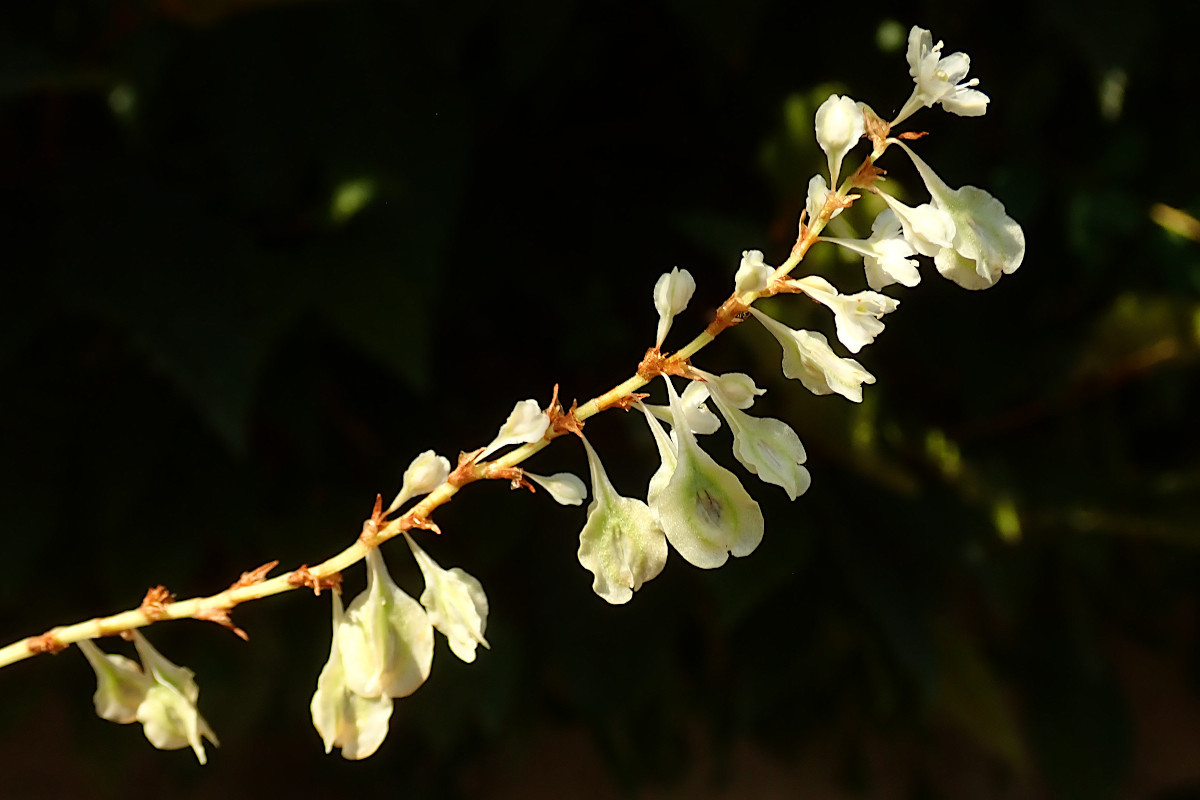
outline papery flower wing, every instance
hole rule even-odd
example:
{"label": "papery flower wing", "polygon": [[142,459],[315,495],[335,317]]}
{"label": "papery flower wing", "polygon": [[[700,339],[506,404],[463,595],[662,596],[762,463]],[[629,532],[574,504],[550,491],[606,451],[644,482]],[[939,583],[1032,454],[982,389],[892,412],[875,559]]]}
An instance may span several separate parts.
{"label": "papery flower wing", "polygon": [[588,458],[591,475],[593,501],[589,504],[587,520],[580,534],[579,561],[594,576],[593,589],[600,597],[612,604],[625,604],[645,582],[657,576],[663,569],[667,556],[667,545],[663,534],[646,504],[634,498],[620,496],[610,482],[598,457],[586,439],[582,439]]}
{"label": "papery flower wing", "polygon": [[783,352],[783,371],[786,377],[800,380],[813,394],[822,395],[835,392],[854,402],[862,402],[862,383],[871,384],[875,382],[875,378],[853,359],[837,357],[832,351],[825,337],[812,331],[791,329],[751,306],[750,311],[772,334],[780,344]]}
{"label": "papery flower wing", "polygon": [[329,657],[320,674],[310,706],[313,724],[323,741],[327,754],[335,747],[341,748],[342,757],[350,761],[363,759],[375,753],[386,737],[393,708],[393,699],[385,695],[368,698],[352,692],[347,686],[338,635],[339,629],[344,618],[342,602],[338,591],[332,591],[333,605],[333,635]]}
{"label": "papery flower wing", "polygon": [[97,689],[93,696],[96,712],[101,718],[121,724],[133,723],[137,718],[137,710],[153,681],[134,661],[118,654],[104,654],[91,640],[82,640],[76,643],[87,659],[97,676]]}
{"label": "papery flower wing", "polygon": [[[722,566],[731,553],[736,556],[748,556],[758,545],[763,537],[764,523],[760,507],[748,494],[735,476],[717,463],[700,448],[686,425],[675,425],[674,430],[676,441],[676,466],[668,483],[654,499],[651,509],[671,544],[690,564],[707,569]],[[663,377],[667,381],[672,411],[682,420],[683,412],[679,398],[668,376]]]}
{"label": "papery flower wing", "polygon": [[475,661],[477,643],[490,648],[484,636],[488,612],[488,601],[480,582],[461,568],[443,569],[405,532],[405,537],[422,573],[426,585],[419,601],[426,608],[430,623],[446,636],[452,652],[467,663]]}
{"label": "papery flower wing", "polygon": [[425,609],[392,581],[377,547],[369,549],[367,556],[368,587],[349,604],[339,632],[347,685],[351,691],[366,697],[403,697],[415,692],[430,674],[433,651],[433,629]]}
{"label": "papery flower wing", "polygon": [[955,234],[955,220],[942,207],[931,204],[922,204],[916,207],[910,207],[887,194],[880,191],[879,195],[894,213],[900,222],[905,239],[919,254],[934,257],[945,248],[952,246]]}
{"label": "papery flower wing", "polygon": [[808,276],[793,283],[815,300],[834,311],[838,339],[853,353],[857,353],[865,346],[873,342],[875,337],[885,328],[880,317],[897,309],[899,301],[872,291],[859,292],[853,295],[842,295],[826,280],[818,276]]}
{"label": "papery flower wing", "polygon": [[207,763],[202,738],[207,738],[214,746],[220,746],[217,737],[196,708],[199,690],[191,670],[174,664],[160,654],[136,629],[130,633],[142,663],[143,671],[153,680],[136,712],[136,720],[142,724],[147,739],[158,749],[178,749],[190,746],[201,764]]}
{"label": "papery flower wing", "polygon": [[657,417],[646,404],[640,402],[636,404],[641,408],[653,435],[660,458],[660,465],[650,479],[647,494],[647,502],[653,506],[656,497],[670,480],[676,465],[676,446],[672,438],[663,428]]}
{"label": "papery flower wing", "polygon": [[517,403],[495,439],[474,458],[476,462],[483,460],[489,455],[504,446],[534,442],[542,438],[549,426],[549,416],[541,409],[536,400],[528,399]]}
{"label": "papery flower wing", "polygon": [[757,475],[764,481],[782,487],[792,501],[808,489],[811,483],[811,477],[807,469],[802,465],[806,459],[806,452],[796,432],[783,421],[773,418],[755,417],[741,412],[738,430],[734,437],[733,454],[746,469]]}
{"label": "papery flower wing", "polygon": [[546,490],[557,503],[564,505],[580,505],[587,496],[587,490],[582,480],[573,474],[566,472],[562,472],[549,476],[543,476],[525,471],[524,476]]}
{"label": "papery flower wing", "polygon": [[[698,435],[710,435],[720,428],[720,420],[708,407],[705,402],[708,397],[707,391],[703,384],[698,382],[690,382],[683,392],[681,403],[689,430]],[[654,416],[673,425],[676,423],[669,407],[649,404],[643,404]]]}
{"label": "papery flower wing", "polygon": [[653,291],[654,303],[659,315],[656,342],[656,347],[661,346],[675,316],[685,309],[696,288],[695,280],[688,271],[676,267],[669,273],[664,273],[657,281]]}
{"label": "papery flower wing", "polygon": [[403,476],[401,489],[384,514],[389,514],[411,498],[429,493],[445,482],[450,472],[450,465],[447,458],[437,455],[433,450],[427,450],[416,457],[405,471]]}

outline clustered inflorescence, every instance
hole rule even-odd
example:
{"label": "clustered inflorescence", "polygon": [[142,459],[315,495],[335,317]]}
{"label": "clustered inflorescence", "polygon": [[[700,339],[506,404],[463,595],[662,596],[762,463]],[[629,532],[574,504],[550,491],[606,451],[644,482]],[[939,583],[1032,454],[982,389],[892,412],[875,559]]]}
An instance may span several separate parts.
{"label": "clustered inflorescence", "polygon": [[[752,315],[782,346],[782,372],[818,395],[836,393],[856,403],[875,378],[857,360],[839,355],[823,333],[790,328],[752,306],[757,299],[782,293],[800,293],[831,310],[837,341],[854,355],[875,340],[900,301],[880,293],[889,285],[917,286],[921,278],[917,256],[931,257],[939,273],[966,289],[986,289],[1021,265],[1025,247],[1023,232],[994,197],[973,185],[952,189],[905,143],[921,136],[892,131],[919,109],[937,104],[962,117],[984,115],[989,99],[966,78],[970,59],[962,52],[944,56],[927,29],[911,29],[906,57],[916,87],[890,123],[863,103],[833,94],[815,112],[816,137],[828,160],[828,174],[812,177],[796,244],[786,262],[773,268],[756,249],[744,252],[734,278],[734,292],[705,333],[670,357],[660,352],[674,317],[686,307],[696,286],[690,273],[677,268],[659,278],[652,295],[659,315],[656,340],[634,378],[581,409],[563,413],[556,400],[544,411],[535,400],[520,401],[491,444],[459,459],[457,468],[430,450],[418,456],[404,473],[402,489],[385,511],[377,511],[363,528],[368,587],[344,608],[338,591],[330,591],[333,607],[332,647],[311,702],[312,720],[328,751],[337,746],[346,759],[362,759],[374,753],[386,737],[394,699],[412,694],[430,674],[435,629],[446,636],[452,653],[470,663],[484,639],[489,604],[480,582],[460,569],[442,569],[408,534],[410,528],[436,528],[427,514],[466,482],[482,477],[510,479],[515,487],[532,480],[560,504],[580,505],[588,494],[583,481],[567,472],[544,477],[514,467],[550,440],[566,433],[578,434],[588,461],[592,494],[577,553],[581,565],[593,575],[593,590],[608,603],[621,604],[664,569],[670,547],[692,565],[709,570],[755,550],[765,533],[763,513],[737,476],[706,453],[698,438],[718,430],[722,416],[733,434],[733,456],[746,470],[795,499],[811,485],[804,448],[796,432],[783,421],[748,413],[761,390],[746,373],[712,374],[693,364],[690,357],[724,329]],[[152,745],[166,749],[190,746],[204,763],[203,739],[218,740],[196,709],[198,691],[191,672],[164,659],[138,632],[130,630],[142,666],[120,655],[105,655],[89,640],[77,642],[98,676],[95,706],[101,717],[120,723],[141,722]],[[662,458],[643,499],[619,495],[583,431],[583,419],[614,404],[642,412]],[[867,290],[845,296],[821,276],[788,277],[815,242],[828,242],[863,256]],[[892,144],[909,156],[929,193],[930,200],[912,208],[881,190],[876,162]],[[854,190],[876,193],[886,205],[863,240],[820,236],[829,221],[860,197]],[[378,544],[403,534],[426,583],[418,602],[398,587],[388,574]],[[838,184],[845,158],[865,138],[873,148],[860,167]],[[668,403],[654,406],[634,391],[661,376]],[[389,523],[388,518],[418,496],[428,498]],[[486,460],[497,450],[517,446],[502,462]],[[671,376],[684,378],[686,386],[679,392]]]}

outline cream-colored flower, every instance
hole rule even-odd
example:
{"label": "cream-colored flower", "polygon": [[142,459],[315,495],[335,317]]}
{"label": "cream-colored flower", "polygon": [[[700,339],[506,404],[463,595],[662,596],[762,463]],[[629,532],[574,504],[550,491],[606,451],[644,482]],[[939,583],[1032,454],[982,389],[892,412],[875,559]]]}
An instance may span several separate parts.
{"label": "cream-colored flower", "polygon": [[863,135],[865,127],[863,112],[857,103],[849,97],[831,94],[818,109],[815,116],[815,130],[818,143],[826,154],[830,173],[830,186],[836,188],[843,159]]}
{"label": "cream-colored flower", "polygon": [[490,648],[484,636],[489,608],[487,598],[479,581],[459,568],[443,569],[405,532],[405,537],[425,580],[425,588],[419,600],[428,613],[429,622],[446,636],[452,652],[465,662],[475,661],[477,643]]}
{"label": "cream-colored flower", "polygon": [[776,338],[783,350],[783,371],[786,377],[800,380],[814,394],[823,395],[835,392],[854,402],[862,402],[862,384],[872,384],[876,379],[853,359],[841,358],[834,354],[823,334],[805,330],[793,330],[753,307],[749,310]]}
{"label": "cream-colored flower", "polygon": [[447,458],[437,455],[433,450],[427,450],[416,457],[403,474],[402,488],[385,513],[389,514],[397,509],[411,498],[429,493],[445,482],[450,472],[450,465]]}
{"label": "cream-colored flower", "polygon": [[689,272],[676,267],[669,273],[664,273],[657,281],[653,291],[654,305],[659,314],[656,341],[656,348],[661,346],[672,324],[674,317],[686,308],[696,288],[695,280]]}
{"label": "cream-colored flower", "polygon": [[909,32],[907,58],[915,86],[913,93],[890,125],[895,126],[920,108],[940,103],[949,112],[963,116],[979,116],[985,113],[989,98],[983,93],[973,88],[978,84],[978,79],[964,80],[969,70],[970,58],[965,53],[957,52],[945,57],[941,55],[944,42],[934,44],[930,31],[914,26]]}
{"label": "cream-colored flower", "polygon": [[813,275],[798,280],[793,283],[813,299],[833,310],[838,338],[852,353],[857,353],[883,331],[885,325],[881,320],[882,316],[893,311],[898,307],[899,301],[873,291],[865,291],[850,295],[841,295],[826,279]]}
{"label": "cream-colored flower", "polygon": [[543,437],[550,424],[549,416],[542,410],[536,400],[528,399],[517,403],[494,440],[475,457],[476,462],[484,460],[488,455],[505,446],[524,444],[536,441]]}

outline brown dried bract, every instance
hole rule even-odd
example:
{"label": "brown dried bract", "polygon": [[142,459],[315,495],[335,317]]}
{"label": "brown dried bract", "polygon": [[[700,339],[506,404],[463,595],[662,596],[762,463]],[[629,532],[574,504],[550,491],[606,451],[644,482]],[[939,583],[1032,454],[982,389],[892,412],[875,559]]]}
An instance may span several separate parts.
{"label": "brown dried bract", "polygon": [[484,477],[487,479],[496,479],[509,480],[511,485],[511,489],[516,490],[522,488],[528,488],[532,493],[536,491],[532,485],[525,479],[523,469],[516,467],[500,467],[494,464],[490,464],[484,471]]}
{"label": "brown dried bract", "polygon": [[551,401],[546,411],[550,421],[550,425],[548,429],[548,438],[554,438],[568,433],[581,434],[584,423],[576,417],[577,403],[573,400],[570,410],[564,413],[559,398],[559,385],[555,383]]}
{"label": "brown dried bract", "polygon": [[881,152],[886,148],[885,142],[891,130],[890,123],[880,118],[868,110],[864,108],[864,127],[865,135],[872,143],[876,151]]}
{"label": "brown dried bract", "polygon": [[363,543],[369,545],[373,544],[382,522],[384,518],[382,511],[382,499],[381,495],[377,493],[371,516],[363,522],[359,538]]}
{"label": "brown dried bract", "polygon": [[200,610],[194,615],[196,619],[201,620],[214,622],[229,630],[245,641],[249,639],[248,634],[242,629],[233,623],[228,608],[222,607],[209,607]]}
{"label": "brown dried bract", "polygon": [[649,397],[649,393],[634,392],[624,396],[616,401],[612,403],[610,407],[616,407],[628,412],[634,404]]}
{"label": "brown dried bract", "polygon": [[306,587],[312,589],[315,595],[319,596],[323,589],[339,590],[342,579],[341,573],[337,572],[327,576],[318,578],[312,574],[307,565],[303,565],[290,573],[287,580],[289,585],[297,587]]}
{"label": "brown dried bract", "polygon": [[266,575],[278,565],[280,561],[276,560],[262,565],[254,570],[247,572],[243,572],[238,580],[229,587],[231,590],[255,585],[262,582],[266,579]]}
{"label": "brown dried bract", "polygon": [[437,534],[441,535],[441,530],[439,526],[431,520],[423,516],[414,514],[410,513],[405,515],[404,519],[410,521],[409,524],[405,524],[402,529],[407,530],[413,528],[418,528],[431,531]]}
{"label": "brown dried bract", "polygon": [[167,617],[166,605],[174,600],[174,596],[164,586],[160,585],[148,590],[140,604],[139,609],[147,619],[155,621],[163,619]]}
{"label": "brown dried bract", "polygon": [[487,448],[482,447],[470,452],[460,452],[456,467],[448,476],[446,482],[457,488],[472,482],[480,478],[480,473],[474,460]]}
{"label": "brown dried bract", "polygon": [[38,636],[27,638],[26,643],[30,653],[38,654],[43,653],[55,653],[65,649],[70,646],[61,642],[52,631],[50,631]]}
{"label": "brown dried bract", "polygon": [[896,138],[909,141],[916,140],[928,135],[928,131],[915,131],[911,132],[906,132],[898,134]]}

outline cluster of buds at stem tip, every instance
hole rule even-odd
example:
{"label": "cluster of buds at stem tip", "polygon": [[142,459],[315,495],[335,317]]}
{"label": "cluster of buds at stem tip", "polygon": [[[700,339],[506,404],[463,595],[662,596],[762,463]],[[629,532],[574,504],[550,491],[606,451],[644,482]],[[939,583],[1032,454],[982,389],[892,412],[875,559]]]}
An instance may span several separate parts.
{"label": "cluster of buds at stem tip", "polygon": [[[688,358],[661,354],[675,317],[686,308],[697,287],[691,273],[677,267],[657,280],[652,295],[658,319],[654,342],[636,376],[644,382],[662,376],[665,403],[642,403],[649,395],[625,393],[614,402],[642,412],[661,462],[641,494],[625,497],[615,487],[573,411],[563,416],[555,398],[544,411],[534,399],[518,402],[492,442],[452,463],[431,450],[418,455],[404,472],[401,489],[384,512],[377,506],[359,544],[366,549],[366,589],[344,607],[339,591],[332,591],[332,641],[311,705],[313,723],[328,753],[336,746],[346,759],[362,759],[377,751],[386,737],[396,701],[416,691],[430,674],[438,630],[459,660],[473,662],[484,639],[490,603],[479,581],[461,569],[444,569],[409,536],[410,527],[438,528],[419,514],[443,501],[464,483],[483,477],[511,479],[513,487],[541,488],[560,505],[581,505],[588,495],[584,482],[571,473],[540,475],[512,466],[536,449],[488,462],[498,450],[538,443],[570,431],[580,436],[593,490],[579,538],[578,561],[593,577],[592,588],[605,602],[621,604],[664,570],[670,549],[697,568],[711,569],[752,553],[764,538],[764,515],[739,476],[707,453],[700,441],[726,423],[733,437],[732,456],[743,471],[797,499],[811,484],[806,451],[796,431],[783,421],[749,413],[762,390],[747,373],[708,373]],[[944,56],[928,30],[912,28],[906,57],[915,88],[890,122],[850,96],[832,95],[815,111],[815,136],[826,157],[827,173],[811,177],[798,241],[784,265],[771,267],[760,250],[744,250],[734,277],[734,292],[717,316],[732,308],[725,327],[753,316],[782,347],[782,372],[818,396],[836,394],[858,404],[875,378],[855,357],[876,340],[900,301],[881,292],[889,286],[917,287],[921,279],[921,257],[931,258],[939,273],[967,290],[987,289],[1022,265],[1025,249],[1024,232],[995,197],[974,186],[950,187],[909,145],[921,135],[894,131],[918,111],[936,105],[961,116],[983,116],[990,101],[967,76],[970,60],[963,52]],[[94,703],[99,716],[119,723],[140,722],[153,745],[165,749],[191,747],[202,764],[205,760],[203,740],[218,741],[197,708],[198,690],[191,670],[171,664],[134,631],[130,633],[142,665],[119,655],[105,655],[90,640],[78,643],[99,679]],[[841,247],[863,257],[865,287],[842,292],[823,276],[790,277],[810,247],[819,242]],[[760,298],[800,294],[831,312],[833,343],[820,331],[793,328],[754,305]],[[876,162],[895,144],[910,158],[930,197],[912,206],[883,191]],[[864,238],[822,236],[824,227],[862,196],[854,190],[879,194],[884,205]],[[425,583],[418,601],[390,577],[378,546],[402,534]],[[840,182],[847,159],[865,138],[872,147],[860,166]],[[444,490],[381,528],[380,523],[414,499],[437,492]],[[681,392],[672,381],[687,381]]]}

